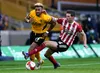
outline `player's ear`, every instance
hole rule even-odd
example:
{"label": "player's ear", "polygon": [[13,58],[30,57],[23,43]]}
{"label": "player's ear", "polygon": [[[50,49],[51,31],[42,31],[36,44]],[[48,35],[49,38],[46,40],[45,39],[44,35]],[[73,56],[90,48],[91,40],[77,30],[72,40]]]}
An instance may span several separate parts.
{"label": "player's ear", "polygon": [[42,13],[47,14],[47,12],[44,8],[42,11]]}

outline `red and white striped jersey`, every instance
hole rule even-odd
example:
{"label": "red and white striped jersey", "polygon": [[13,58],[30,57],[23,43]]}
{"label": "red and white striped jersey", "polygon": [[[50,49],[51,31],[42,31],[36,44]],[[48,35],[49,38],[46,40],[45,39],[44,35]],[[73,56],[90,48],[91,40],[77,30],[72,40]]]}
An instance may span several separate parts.
{"label": "red and white striped jersey", "polygon": [[70,24],[71,23],[67,22],[66,18],[59,18],[57,21],[58,23],[62,25],[62,29],[60,33],[60,36],[61,40],[69,46],[72,45],[75,38],[77,34],[77,33],[82,31],[82,27],[78,22],[74,21]]}

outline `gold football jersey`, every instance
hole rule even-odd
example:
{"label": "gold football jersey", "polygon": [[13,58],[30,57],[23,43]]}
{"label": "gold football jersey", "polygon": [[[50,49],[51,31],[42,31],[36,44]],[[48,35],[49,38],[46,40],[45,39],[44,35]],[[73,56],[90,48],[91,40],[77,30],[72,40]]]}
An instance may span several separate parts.
{"label": "gold football jersey", "polygon": [[33,21],[32,26],[32,31],[36,33],[43,33],[49,29],[46,27],[44,26],[46,26],[48,22],[50,22],[52,18],[51,17],[50,15],[43,13],[39,16],[37,16],[35,10],[32,10],[29,14],[30,17],[33,18],[34,23]]}

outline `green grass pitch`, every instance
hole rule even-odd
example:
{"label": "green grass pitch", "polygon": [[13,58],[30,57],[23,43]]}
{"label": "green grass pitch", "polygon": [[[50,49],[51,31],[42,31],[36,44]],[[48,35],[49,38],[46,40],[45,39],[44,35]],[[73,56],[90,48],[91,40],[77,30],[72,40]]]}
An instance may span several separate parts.
{"label": "green grass pitch", "polygon": [[44,64],[43,64],[41,69],[37,70],[29,71],[31,70],[26,70],[25,65],[25,63],[28,61],[0,61],[0,73],[100,73],[100,58],[76,58],[72,59],[57,59],[57,60],[61,65],[62,66],[56,69],[53,69],[53,65],[47,60],[43,60],[45,61]]}

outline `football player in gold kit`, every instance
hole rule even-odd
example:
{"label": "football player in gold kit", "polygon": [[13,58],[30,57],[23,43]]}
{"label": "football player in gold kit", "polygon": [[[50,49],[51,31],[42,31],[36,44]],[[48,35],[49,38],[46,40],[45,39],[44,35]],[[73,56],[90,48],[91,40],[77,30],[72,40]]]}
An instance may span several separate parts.
{"label": "football player in gold kit", "polygon": [[[56,23],[53,21],[52,16],[48,15],[44,9],[43,4],[39,3],[35,3],[37,4],[34,4],[34,9],[31,11],[30,12],[28,15],[28,16],[25,17],[25,21],[29,23],[31,23],[32,29],[31,33],[30,34],[30,44],[31,44],[28,52],[29,52],[33,49],[30,48],[34,48],[40,45],[44,42],[45,38],[44,37],[48,36],[49,31],[51,31],[55,25]],[[35,54],[34,53],[31,57],[30,55],[30,60],[34,61],[35,57],[37,58],[38,62],[37,67],[41,67],[39,66],[44,62],[40,56],[40,53],[39,52]],[[23,54],[25,59],[27,59],[26,55],[25,57],[26,52],[25,54],[23,50],[22,54]],[[49,24],[49,29],[48,27]]]}

